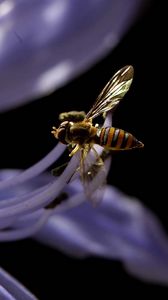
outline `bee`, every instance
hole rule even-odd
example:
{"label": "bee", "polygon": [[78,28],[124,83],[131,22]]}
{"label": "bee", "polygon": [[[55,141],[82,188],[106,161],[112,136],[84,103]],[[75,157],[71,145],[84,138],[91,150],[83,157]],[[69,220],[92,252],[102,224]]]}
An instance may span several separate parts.
{"label": "bee", "polygon": [[59,140],[62,144],[70,145],[72,149],[69,155],[71,158],[79,149],[81,154],[80,165],[80,171],[83,172],[84,168],[84,161],[88,153],[92,148],[95,153],[98,160],[99,156],[93,145],[97,144],[101,146],[108,151],[113,151],[126,150],[136,148],[141,148],[145,145],[138,140],[130,133],[125,131],[125,130],[113,127],[102,127],[97,124],[93,125],[93,119],[101,115],[105,114],[109,111],[114,109],[130,88],[133,78],[134,70],[131,65],[127,65],[114,74],[110,80],[99,95],[96,100],[92,107],[86,115],[84,111],[79,112],[75,111],[61,113],[58,118],[61,122],[58,128],[52,127],[53,130],[51,131],[55,138]]}

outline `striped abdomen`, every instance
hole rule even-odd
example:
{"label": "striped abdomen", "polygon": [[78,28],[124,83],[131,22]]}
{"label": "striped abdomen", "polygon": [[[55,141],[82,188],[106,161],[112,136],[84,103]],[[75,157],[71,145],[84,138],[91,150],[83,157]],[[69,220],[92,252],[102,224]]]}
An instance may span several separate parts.
{"label": "striped abdomen", "polygon": [[100,145],[108,148],[112,148],[112,150],[125,150],[135,148],[143,147],[143,143],[142,143],[135,138],[132,134],[125,131],[124,130],[112,127],[108,127],[104,128],[101,128],[99,132],[98,130],[97,137],[97,143]]}

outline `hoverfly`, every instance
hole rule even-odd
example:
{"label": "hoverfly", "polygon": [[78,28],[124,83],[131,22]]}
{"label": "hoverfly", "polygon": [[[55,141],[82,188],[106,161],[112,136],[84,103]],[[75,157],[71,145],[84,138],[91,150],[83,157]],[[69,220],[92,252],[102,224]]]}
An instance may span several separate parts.
{"label": "hoverfly", "polygon": [[[86,114],[82,111],[83,112],[78,112],[74,111],[61,113],[58,118],[61,122],[58,128],[53,127],[52,133],[54,137],[64,144],[72,146],[72,150],[69,156],[73,156],[76,152],[80,150],[81,155],[80,164],[80,169],[81,173],[85,170],[84,165],[84,161],[89,151],[93,149],[98,159],[100,157],[94,147],[95,143],[101,146],[107,151],[124,150],[136,148],[140,148],[144,146],[142,142],[138,141],[132,134],[121,129],[113,127],[101,127],[97,125],[93,125],[93,119],[114,109],[130,88],[133,78],[134,69],[131,65],[127,65],[114,74],[110,81],[106,85],[102,91],[97,98],[90,111]],[[83,174],[81,174],[83,178]]]}

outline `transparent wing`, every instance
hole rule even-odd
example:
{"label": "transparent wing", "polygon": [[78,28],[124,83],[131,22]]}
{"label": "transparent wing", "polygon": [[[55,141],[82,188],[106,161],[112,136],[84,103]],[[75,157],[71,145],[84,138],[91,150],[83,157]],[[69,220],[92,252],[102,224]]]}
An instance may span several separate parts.
{"label": "transparent wing", "polygon": [[133,79],[134,70],[132,66],[128,65],[119,70],[111,79],[106,85],[102,91],[99,95],[90,111],[86,115],[85,119],[92,119],[103,113],[113,109],[119,102],[124,96],[129,89]]}
{"label": "transparent wing", "polygon": [[[104,187],[106,182],[107,172],[104,164],[104,160],[108,157],[109,151],[104,151],[100,156],[97,152],[93,147],[89,147],[91,148],[85,148],[81,149],[80,171],[81,179],[83,185],[84,191],[86,195],[88,200],[92,202],[93,206],[97,205],[103,198],[104,189],[102,188]],[[88,153],[90,149],[92,149],[95,156],[95,160],[94,161],[92,156],[91,158]]]}

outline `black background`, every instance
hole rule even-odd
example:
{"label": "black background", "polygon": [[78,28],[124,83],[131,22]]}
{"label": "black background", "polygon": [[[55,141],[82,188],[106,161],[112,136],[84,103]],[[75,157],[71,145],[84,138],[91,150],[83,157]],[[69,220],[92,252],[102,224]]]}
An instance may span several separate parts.
{"label": "black background", "polygon": [[[152,108],[157,101],[156,94],[157,86],[154,80],[157,74],[160,57],[158,51],[158,35],[154,34],[158,31],[158,21],[159,8],[151,4],[114,50],[104,59],[90,70],[53,94],[23,107],[11,111],[1,115],[0,119],[1,133],[1,153],[0,168],[27,168],[45,156],[55,145],[55,141],[50,134],[50,129],[56,123],[59,113],[65,110],[83,110],[88,111],[98,94],[115,71],[127,64],[133,64],[135,71],[134,80],[130,90],[123,101],[116,110],[113,119],[113,126],[122,128],[132,133],[145,144],[145,148],[135,151],[118,153],[113,155],[113,163],[108,179],[109,184],[113,184],[126,193],[137,197],[159,217],[163,225],[167,230],[167,214],[165,201],[162,200],[156,174],[157,158],[156,148],[159,143],[156,127],[156,117]],[[56,299],[59,293],[63,298],[67,293],[71,296],[79,296],[86,293],[87,297],[101,295],[105,298],[109,293],[113,296],[114,289],[121,287],[121,291],[142,290],[152,292],[157,290],[161,293],[167,289],[157,285],[146,283],[132,277],[125,272],[120,262],[110,261],[104,259],[90,258],[83,260],[79,260],[65,256],[57,251],[41,245],[29,239],[23,241],[0,244],[0,265],[17,278],[41,299]],[[144,156],[146,151],[147,155],[146,163]],[[9,134],[12,129],[12,135]]]}

